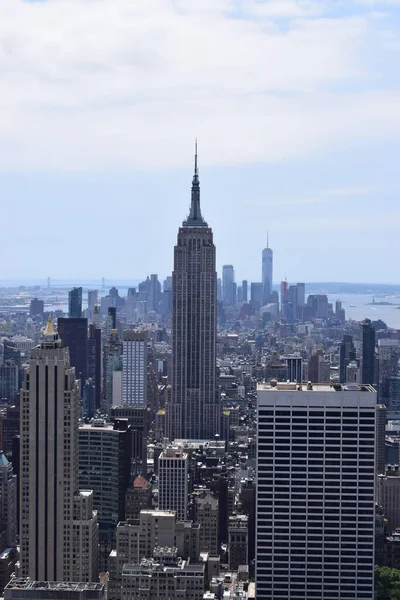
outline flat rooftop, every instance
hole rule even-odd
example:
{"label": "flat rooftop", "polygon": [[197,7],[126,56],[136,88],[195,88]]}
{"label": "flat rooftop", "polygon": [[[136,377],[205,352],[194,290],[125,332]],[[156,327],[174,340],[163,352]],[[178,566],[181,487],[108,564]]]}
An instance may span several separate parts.
{"label": "flat rooftop", "polygon": [[58,582],[38,581],[34,581],[29,578],[12,578],[5,589],[36,590],[58,590],[73,591],[102,590],[104,589],[104,585],[100,583],[69,582]]}
{"label": "flat rooftop", "polygon": [[286,391],[284,392],[293,391],[304,391],[327,392],[339,393],[342,392],[368,392],[376,393],[375,389],[372,385],[346,384],[343,385],[337,384],[320,383],[316,384],[308,384],[304,383],[300,384],[293,382],[277,382],[274,386],[269,383],[259,383],[257,387],[257,391],[269,391],[273,392]]}

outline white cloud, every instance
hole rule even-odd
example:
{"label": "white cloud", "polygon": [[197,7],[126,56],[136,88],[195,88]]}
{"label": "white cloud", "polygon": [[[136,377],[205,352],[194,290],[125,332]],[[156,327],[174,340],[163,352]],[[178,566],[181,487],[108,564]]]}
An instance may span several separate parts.
{"label": "white cloud", "polygon": [[[249,0],[147,0],[143,2],[128,0],[57,0],[29,3],[22,0],[0,0],[0,163],[3,168],[52,169],[143,168],[178,166],[186,162],[193,138],[199,136],[202,154],[211,164],[270,161],[306,155],[330,144],[364,137],[393,135],[400,130],[400,109],[395,92],[367,90],[337,95],[343,86],[366,81],[371,76],[361,51],[371,33],[371,24],[364,15],[344,18],[323,18],[323,2],[280,0],[265,2]],[[289,19],[283,29],[275,19]]]}

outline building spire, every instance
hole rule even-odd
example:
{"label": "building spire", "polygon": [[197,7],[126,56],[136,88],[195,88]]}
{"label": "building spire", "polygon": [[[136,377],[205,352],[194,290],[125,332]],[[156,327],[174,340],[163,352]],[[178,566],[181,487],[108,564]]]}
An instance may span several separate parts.
{"label": "building spire", "polygon": [[201,213],[200,202],[200,187],[198,169],[198,160],[197,139],[196,137],[195,143],[194,168],[194,172],[192,181],[191,194],[191,199],[190,210],[188,218],[183,222],[183,226],[190,227],[207,227],[208,225],[204,220]]}
{"label": "building spire", "polygon": [[197,137],[195,140],[195,161],[194,174],[193,181],[197,181],[199,180],[198,173],[198,162],[197,143]]}
{"label": "building spire", "polygon": [[267,249],[269,248],[269,232],[267,229]]}

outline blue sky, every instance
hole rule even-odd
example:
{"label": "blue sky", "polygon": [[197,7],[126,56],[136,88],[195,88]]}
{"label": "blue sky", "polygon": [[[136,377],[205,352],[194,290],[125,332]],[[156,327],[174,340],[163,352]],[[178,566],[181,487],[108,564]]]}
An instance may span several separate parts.
{"label": "blue sky", "polygon": [[0,0],[0,162],[1,256],[0,279],[59,278],[138,279],[153,271],[166,276],[171,270],[177,228],[187,213],[193,164],[193,140],[198,137],[203,212],[214,230],[219,265],[233,263],[238,279],[258,280],[267,229],[275,255],[273,280],[398,282],[399,233],[400,83],[400,0],[145,0],[50,0],[38,2]]}

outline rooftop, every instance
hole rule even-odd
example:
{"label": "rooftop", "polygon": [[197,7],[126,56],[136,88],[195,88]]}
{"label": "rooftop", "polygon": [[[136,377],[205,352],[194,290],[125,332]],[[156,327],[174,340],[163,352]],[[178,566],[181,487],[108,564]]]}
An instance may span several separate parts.
{"label": "rooftop", "polygon": [[61,590],[72,591],[101,590],[104,588],[103,584],[97,583],[71,582],[58,582],[38,581],[34,581],[29,578],[12,578],[5,589],[22,589],[26,590],[30,589],[41,590]]}
{"label": "rooftop", "polygon": [[310,384],[312,383],[304,384],[298,384],[294,382],[272,382],[270,383],[259,383],[257,387],[257,391],[270,391],[274,392],[285,391],[285,392],[292,391],[305,391],[328,392],[370,392],[375,393],[376,391],[372,385],[361,385],[351,383],[343,386],[339,384]]}
{"label": "rooftop", "polygon": [[137,476],[134,481],[133,483],[133,487],[136,488],[147,489],[151,488],[151,485],[145,478],[141,476]]}

